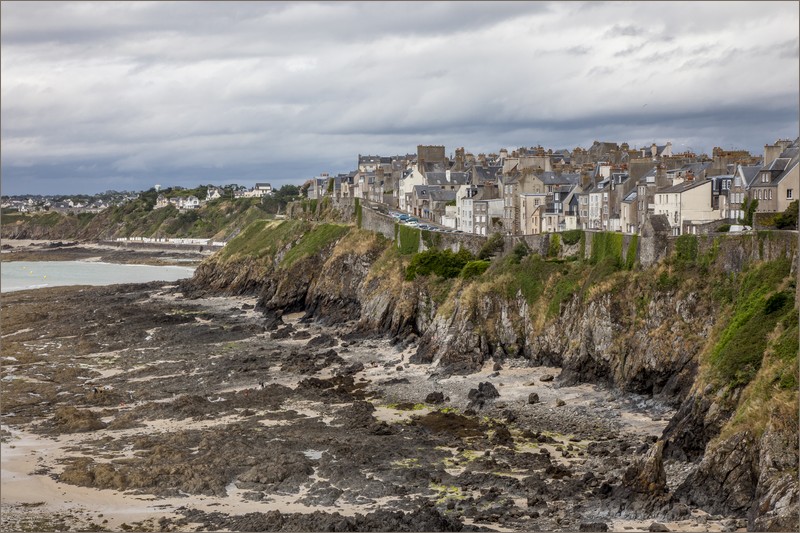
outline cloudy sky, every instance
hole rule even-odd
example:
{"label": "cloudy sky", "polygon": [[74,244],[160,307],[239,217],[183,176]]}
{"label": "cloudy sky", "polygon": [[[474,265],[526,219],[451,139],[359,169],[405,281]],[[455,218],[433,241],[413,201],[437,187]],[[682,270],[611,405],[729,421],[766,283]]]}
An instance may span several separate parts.
{"label": "cloudy sky", "polygon": [[268,182],[298,184],[321,172],[345,172],[355,168],[358,153],[387,155],[415,152],[417,144],[444,144],[448,155],[461,145],[474,154],[540,144],[554,149],[590,146],[595,139],[641,145],[671,141],[676,149],[710,153],[713,146],[763,152],[763,144],[799,136],[799,2],[321,2],[2,2],[1,144],[2,194],[55,194],[147,189],[154,186]]}

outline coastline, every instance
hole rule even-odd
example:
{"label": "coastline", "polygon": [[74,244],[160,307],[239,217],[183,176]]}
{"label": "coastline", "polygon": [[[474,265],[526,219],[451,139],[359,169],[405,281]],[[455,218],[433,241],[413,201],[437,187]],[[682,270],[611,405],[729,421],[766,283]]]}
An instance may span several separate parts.
{"label": "coastline", "polygon": [[49,241],[2,239],[0,257],[1,262],[24,261],[91,261],[121,264],[135,264],[159,266],[196,266],[216,252],[212,250],[191,250],[177,246],[173,248],[149,247],[125,248],[96,242],[60,241]]}
{"label": "coastline", "polygon": [[[654,518],[602,516],[613,503],[584,495],[585,489],[599,490],[599,479],[616,480],[638,450],[661,433],[672,411],[657,404],[589,385],[562,387],[548,379],[560,369],[507,363],[501,370],[488,364],[474,375],[436,377],[431,366],[407,364],[416,345],[392,345],[389,339],[355,335],[353,322],[327,326],[302,321],[302,314],[286,315],[286,326],[267,332],[252,297],[183,298],[174,284],[155,283],[114,288],[55,288],[3,296],[5,405],[2,419],[3,529],[97,529],[250,530],[277,517],[304,530],[322,529],[345,519],[373,531],[397,512],[417,528],[432,530],[460,519],[466,530],[577,529],[580,522],[602,520],[613,529],[647,530]],[[671,530],[721,531],[724,518],[689,510],[664,521]],[[492,383],[500,395],[471,415],[469,393],[481,383]],[[443,402],[427,402],[430,392],[442,392]],[[75,305],[90,297],[94,310]],[[103,324],[91,319],[96,312],[108,317]],[[548,501],[524,498],[539,491]],[[539,396],[536,405],[528,402],[532,392]],[[438,502],[435,512],[422,501]],[[45,308],[49,318],[35,318]]]}

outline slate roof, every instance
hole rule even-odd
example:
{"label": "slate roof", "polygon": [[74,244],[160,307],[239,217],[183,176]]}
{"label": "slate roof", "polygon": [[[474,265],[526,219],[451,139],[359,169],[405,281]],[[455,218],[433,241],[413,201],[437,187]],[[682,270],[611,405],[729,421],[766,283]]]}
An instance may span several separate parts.
{"label": "slate roof", "polygon": [[748,186],[755,180],[763,166],[761,165],[748,166],[740,165],[737,170],[744,180],[746,186]]}
{"label": "slate roof", "polygon": [[650,171],[640,178],[639,184],[655,184],[655,180],[657,175],[657,168],[654,166]]}
{"label": "slate roof", "polygon": [[663,214],[657,215],[652,215],[647,218],[655,233],[671,233],[671,227],[667,216]]}
{"label": "slate roof", "polygon": [[682,193],[689,190],[705,184],[707,183],[711,183],[711,180],[695,179],[696,180],[687,181],[662,190],[656,192],[656,194],[667,193]]}
{"label": "slate roof", "polygon": [[562,173],[558,174],[553,172],[548,171],[536,176],[546,185],[573,185],[580,182],[580,175],[572,173]]}
{"label": "slate roof", "polygon": [[425,177],[428,185],[440,185],[448,183],[445,171],[439,172],[430,172],[426,173]]}
{"label": "slate roof", "polygon": [[451,190],[443,189],[436,187],[430,187],[423,185],[414,185],[413,190],[414,194],[419,198],[428,198],[432,201],[445,202],[451,201],[456,199],[456,190]]}
{"label": "slate roof", "polygon": [[696,162],[692,163],[688,163],[677,169],[668,170],[666,174],[673,174],[681,172],[686,173],[690,171],[696,176],[700,176],[704,171],[711,167],[712,162]]}
{"label": "slate roof", "polygon": [[623,200],[624,203],[632,203],[636,201],[638,196],[637,190],[633,189]]}

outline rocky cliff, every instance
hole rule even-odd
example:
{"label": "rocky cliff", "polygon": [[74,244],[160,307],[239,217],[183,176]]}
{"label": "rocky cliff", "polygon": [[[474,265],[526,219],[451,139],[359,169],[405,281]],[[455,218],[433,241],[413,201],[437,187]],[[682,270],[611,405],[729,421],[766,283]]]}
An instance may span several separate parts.
{"label": "rocky cliff", "polygon": [[470,279],[429,276],[406,282],[404,274],[409,260],[387,238],[351,227],[289,221],[265,226],[207,261],[184,287],[186,295],[210,293],[247,293],[259,295],[259,306],[272,326],[279,324],[284,313],[303,311],[307,318],[332,323],[350,322],[361,334],[387,334],[403,343],[420,338],[412,363],[431,364],[432,373],[472,373],[489,359],[526,358],[532,363],[561,366],[561,383],[599,383],[624,391],[646,394],[678,410],[654,451],[656,462],[680,463],[688,474],[675,482],[675,496],[713,512],[725,512],[748,518],[750,530],[788,530],[798,526],[797,361],[796,246],[785,256],[742,264],[742,272],[726,272],[724,256],[683,253],[682,243],[668,260],[645,270],[628,270],[619,256],[594,254],[591,261],[544,260],[537,255],[509,255],[495,258],[487,272]]}

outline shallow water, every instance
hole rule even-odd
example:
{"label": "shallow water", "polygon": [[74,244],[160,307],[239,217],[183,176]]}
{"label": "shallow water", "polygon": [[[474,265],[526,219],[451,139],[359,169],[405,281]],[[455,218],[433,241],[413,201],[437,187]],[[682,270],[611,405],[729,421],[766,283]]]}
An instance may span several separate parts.
{"label": "shallow water", "polygon": [[141,283],[153,281],[173,281],[191,277],[195,270],[190,267],[138,265],[80,261],[46,261],[36,262],[21,261],[17,262],[3,262],[0,266],[0,288],[3,293],[21,290],[58,286],[81,285],[110,285],[124,283]]}

